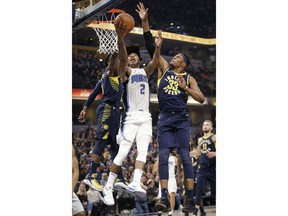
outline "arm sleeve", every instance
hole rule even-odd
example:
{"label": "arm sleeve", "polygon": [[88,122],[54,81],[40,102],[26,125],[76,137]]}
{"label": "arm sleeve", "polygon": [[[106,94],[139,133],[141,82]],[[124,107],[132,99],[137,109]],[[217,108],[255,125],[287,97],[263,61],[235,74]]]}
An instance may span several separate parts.
{"label": "arm sleeve", "polygon": [[146,32],[143,33],[143,34],[145,42],[145,45],[148,52],[152,60],[153,56],[155,49],[155,44],[153,40],[153,37],[150,31]]}
{"label": "arm sleeve", "polygon": [[102,84],[102,80],[100,80],[96,85],[95,87],[90,94],[87,101],[86,100],[85,106],[89,107],[93,102],[95,100],[96,96],[102,92],[102,88],[101,86]]}

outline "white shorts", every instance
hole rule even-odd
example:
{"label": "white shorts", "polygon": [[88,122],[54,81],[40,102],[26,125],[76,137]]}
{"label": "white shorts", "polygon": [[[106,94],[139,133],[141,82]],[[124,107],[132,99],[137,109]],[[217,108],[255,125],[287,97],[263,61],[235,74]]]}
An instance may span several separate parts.
{"label": "white shorts", "polygon": [[73,192],[72,199],[72,215],[76,215],[78,213],[84,211],[83,205],[82,204],[79,199],[77,195]]}
{"label": "white shorts", "polygon": [[[168,192],[169,194],[174,192],[175,194],[177,191],[177,185],[176,178],[174,177],[170,178],[168,180]],[[159,189],[158,196],[160,199],[161,195],[161,190],[160,181],[159,184]]]}
{"label": "white shorts", "polygon": [[136,142],[137,144],[137,140],[143,136],[148,136],[152,138],[152,120],[150,112],[136,111],[132,111],[134,112],[127,112],[123,118],[121,123],[121,127],[119,128],[119,132],[117,136],[117,142],[119,145],[121,139],[124,139],[129,141],[133,143],[136,137]]}

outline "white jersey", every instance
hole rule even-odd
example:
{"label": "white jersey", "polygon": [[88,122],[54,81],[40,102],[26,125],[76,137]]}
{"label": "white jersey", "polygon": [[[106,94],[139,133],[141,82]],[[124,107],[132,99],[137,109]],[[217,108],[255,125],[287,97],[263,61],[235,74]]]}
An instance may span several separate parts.
{"label": "white jersey", "polygon": [[147,74],[143,68],[131,68],[131,73],[128,82],[124,82],[123,84],[124,90],[123,97],[123,101],[127,112],[140,111],[149,112],[149,87]]}
{"label": "white jersey", "polygon": [[169,178],[174,178],[175,176],[176,159],[176,157],[171,155],[170,155],[168,161],[168,167],[169,165],[168,170],[169,174]]}

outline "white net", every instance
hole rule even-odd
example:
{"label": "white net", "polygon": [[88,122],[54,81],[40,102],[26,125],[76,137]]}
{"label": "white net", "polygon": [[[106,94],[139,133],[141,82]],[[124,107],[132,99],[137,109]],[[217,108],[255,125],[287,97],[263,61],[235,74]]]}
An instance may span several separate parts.
{"label": "white net", "polygon": [[104,14],[96,19],[96,27],[93,27],[99,39],[99,49],[97,50],[100,54],[104,53],[105,54],[113,54],[114,52],[118,53],[118,37],[114,27],[113,20],[115,19],[115,15],[116,14],[112,13],[110,18],[108,18],[106,14]]}

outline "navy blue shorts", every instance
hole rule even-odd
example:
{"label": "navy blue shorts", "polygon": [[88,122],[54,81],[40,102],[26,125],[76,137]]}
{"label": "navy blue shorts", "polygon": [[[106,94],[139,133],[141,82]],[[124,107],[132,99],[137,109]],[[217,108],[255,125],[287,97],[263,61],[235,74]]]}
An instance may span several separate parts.
{"label": "navy blue shorts", "polygon": [[97,113],[97,117],[98,125],[97,130],[96,139],[100,140],[101,139],[106,140],[110,136],[115,142],[116,140],[116,136],[118,133],[119,128],[120,124],[120,113],[119,109],[114,106],[109,106],[111,105],[103,103],[99,105],[96,112]]}
{"label": "navy blue shorts", "polygon": [[159,148],[188,148],[189,150],[190,134],[190,126],[189,115],[186,110],[181,111],[183,112],[177,112],[163,113],[163,112],[159,114],[158,127],[158,138]]}

